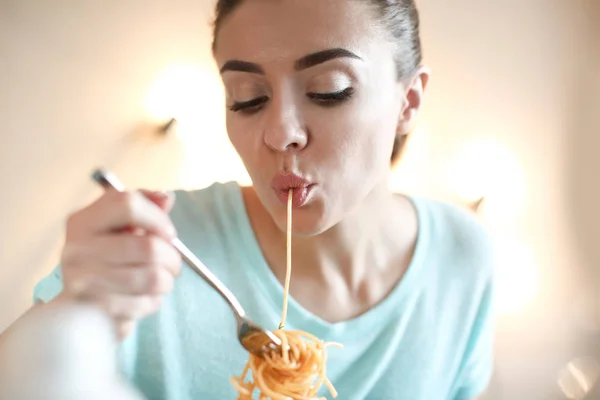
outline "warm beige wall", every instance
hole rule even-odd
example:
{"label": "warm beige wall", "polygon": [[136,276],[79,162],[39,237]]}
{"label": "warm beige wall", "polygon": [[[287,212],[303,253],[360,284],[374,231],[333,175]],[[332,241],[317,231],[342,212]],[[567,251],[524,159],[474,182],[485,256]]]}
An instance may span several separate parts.
{"label": "warm beige wall", "polygon": [[[600,162],[592,159],[598,146],[598,91],[598,64],[592,65],[592,51],[600,42],[589,24],[590,9],[583,13],[584,0],[553,0],[461,1],[421,0],[425,57],[433,72],[421,128],[412,140],[405,161],[393,177],[393,187],[441,197],[454,197],[457,185],[452,176],[461,147],[475,140],[491,140],[507,149],[496,159],[485,154],[473,168],[467,163],[459,183],[488,195],[485,219],[503,247],[506,262],[500,272],[503,299],[517,298],[524,279],[537,287],[530,302],[500,317],[497,372],[489,399],[562,399],[556,380],[561,368],[572,358],[591,354],[582,341],[580,294],[585,292],[581,281],[599,277],[591,272],[600,258],[595,241],[599,222],[597,176]],[[115,170],[128,185],[157,187],[202,186],[213,180],[247,179],[228,143],[222,127],[219,89],[209,51],[208,24],[213,2],[194,0],[154,1],[0,0],[0,185],[4,190],[0,211],[0,331],[29,305],[33,284],[56,264],[65,214],[98,193],[86,174],[99,163]],[[146,104],[160,89],[159,77],[170,66],[184,63],[200,73],[185,92],[170,101],[177,106],[182,97],[197,110],[200,120],[183,112],[181,129],[202,125],[197,133],[160,142],[140,126],[149,122]],[[494,185],[479,184],[476,171],[487,171]],[[529,262],[516,252],[521,248],[531,253]],[[583,113],[577,101],[593,110]],[[581,77],[590,74],[589,83]]]}
{"label": "warm beige wall", "polygon": [[600,1],[589,0],[589,32],[590,36],[588,58],[588,62],[583,62],[577,75],[570,101],[572,110],[570,122],[566,136],[567,171],[568,177],[566,196],[569,203],[568,214],[575,234],[576,250],[580,252],[582,262],[591,267],[586,271],[586,275],[592,282],[600,282],[600,248],[597,244],[600,237],[600,186],[598,152],[600,148]]}
{"label": "warm beige wall", "polygon": [[[129,185],[160,186],[180,186],[177,158],[181,151],[175,140],[160,146],[149,141],[138,125],[148,122],[145,104],[157,77],[172,63],[184,62],[204,67],[206,76],[212,78],[214,73],[207,40],[211,5],[200,1],[159,2],[137,1],[118,2],[42,1],[32,0],[2,1],[4,23],[0,25],[0,39],[3,58],[1,94],[7,105],[2,110],[0,157],[2,164],[2,176],[0,183],[5,190],[0,213],[0,235],[2,239],[0,289],[0,330],[28,305],[33,284],[56,263],[64,215],[97,193],[87,176],[95,165],[105,165],[116,170]],[[211,102],[218,93],[213,90],[193,96],[194,106],[206,108],[207,127],[198,134],[199,140],[196,184],[201,186],[213,179],[235,178],[241,174],[228,168],[223,174],[216,168],[208,168],[219,154],[224,164],[236,164],[234,154],[223,150],[228,144],[218,122],[211,121],[212,115],[220,116],[219,100]]]}

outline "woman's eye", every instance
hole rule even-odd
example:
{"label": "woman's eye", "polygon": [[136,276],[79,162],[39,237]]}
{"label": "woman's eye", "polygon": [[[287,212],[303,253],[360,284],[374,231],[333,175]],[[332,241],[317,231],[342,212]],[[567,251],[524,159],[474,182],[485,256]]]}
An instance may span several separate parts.
{"label": "woman's eye", "polygon": [[354,90],[351,86],[341,91],[329,93],[308,93],[307,96],[312,100],[319,104],[327,106],[337,104],[347,100],[354,94]]}
{"label": "woman's eye", "polygon": [[258,111],[268,100],[268,96],[262,96],[248,101],[240,102],[236,102],[229,106],[229,109],[234,112],[238,112],[239,111],[246,114],[251,114]]}
{"label": "woman's eye", "polygon": [[[319,104],[325,106],[330,106],[338,104],[351,98],[354,93],[354,89],[351,86],[341,91],[326,93],[308,93],[307,95],[310,99]],[[239,102],[235,102],[228,108],[233,112],[241,112],[245,114],[252,114],[260,110],[269,99],[267,96],[262,96],[248,101]]]}

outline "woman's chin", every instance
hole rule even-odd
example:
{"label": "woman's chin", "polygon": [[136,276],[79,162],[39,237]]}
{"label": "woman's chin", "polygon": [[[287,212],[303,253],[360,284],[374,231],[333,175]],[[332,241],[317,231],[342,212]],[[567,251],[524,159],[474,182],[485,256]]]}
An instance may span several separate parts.
{"label": "woman's chin", "polygon": [[[330,227],[325,218],[312,210],[299,208],[301,209],[293,210],[292,217],[292,236],[307,237],[319,235],[329,229]],[[287,232],[287,213],[281,213],[276,220],[277,225],[282,232]]]}

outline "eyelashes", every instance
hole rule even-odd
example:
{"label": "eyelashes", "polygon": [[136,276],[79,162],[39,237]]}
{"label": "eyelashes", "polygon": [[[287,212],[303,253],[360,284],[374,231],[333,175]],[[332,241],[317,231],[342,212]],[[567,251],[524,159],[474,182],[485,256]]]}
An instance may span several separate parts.
{"label": "eyelashes", "polygon": [[[307,93],[308,98],[318,105],[326,107],[334,106],[342,103],[350,99],[354,93],[354,88],[350,87],[338,92],[324,93]],[[269,98],[266,96],[262,96],[251,100],[242,102],[236,102],[229,106],[229,110],[233,112],[241,112],[245,114],[251,114],[258,111],[268,102]]]}
{"label": "eyelashes", "polygon": [[330,93],[308,93],[307,97],[322,105],[333,105],[340,102],[347,100],[353,95],[354,91],[353,87],[349,87],[341,91]]}
{"label": "eyelashes", "polygon": [[253,110],[262,105],[268,101],[268,96],[262,96],[248,101],[242,102],[236,102],[229,107],[230,110],[234,112],[243,111],[248,112],[249,110]]}

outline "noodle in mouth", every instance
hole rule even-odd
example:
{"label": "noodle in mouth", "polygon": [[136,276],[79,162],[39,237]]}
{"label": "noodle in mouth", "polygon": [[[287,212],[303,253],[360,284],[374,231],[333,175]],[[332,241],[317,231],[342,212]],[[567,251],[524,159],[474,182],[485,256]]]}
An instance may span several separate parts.
{"label": "noodle in mouth", "polygon": [[[298,330],[287,331],[283,329],[286,321],[290,279],[291,275],[291,235],[292,213],[292,199],[293,189],[289,190],[287,208],[286,253],[286,271],[282,317],[279,327],[274,333],[282,342],[281,352],[274,352],[265,353],[263,358],[250,354],[249,359],[241,375],[231,378],[231,383],[238,392],[238,400],[253,400],[253,393],[257,391],[259,400],[325,400],[325,397],[317,397],[317,393],[324,384],[333,397],[337,397],[337,393],[334,387],[326,375],[326,348],[330,346],[343,347],[339,344],[326,342],[306,332]],[[252,376],[246,382],[250,372]]]}

